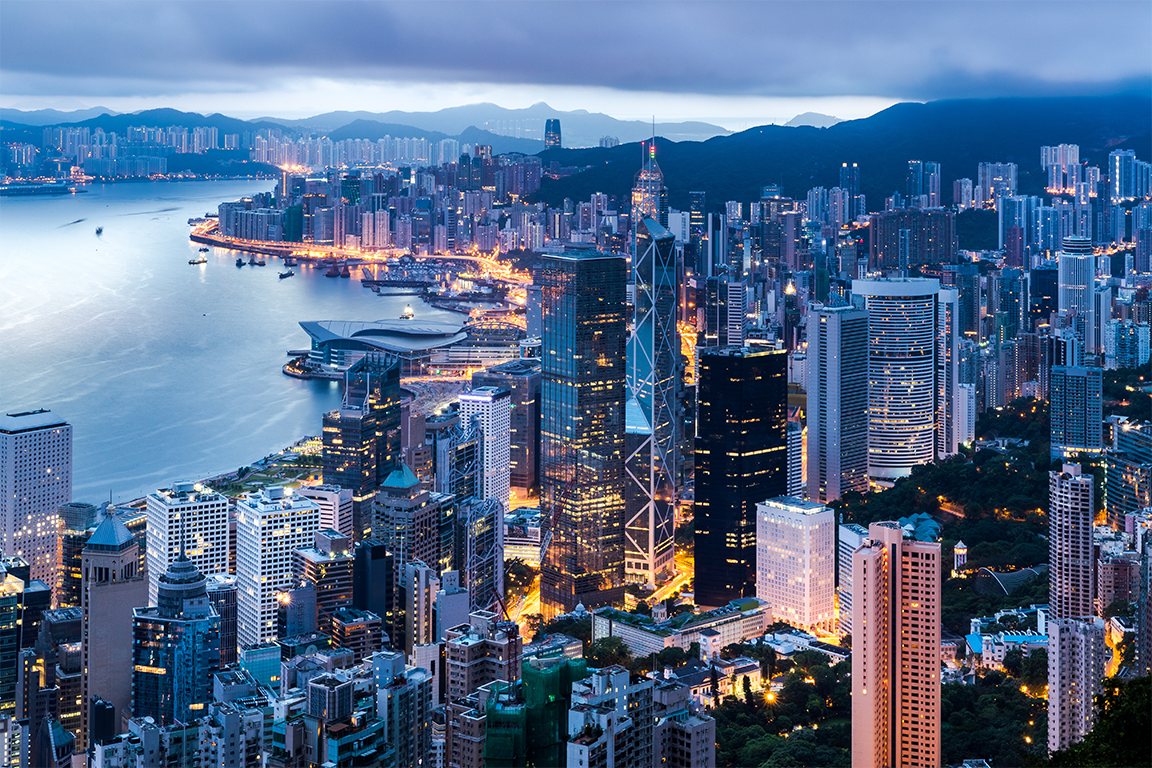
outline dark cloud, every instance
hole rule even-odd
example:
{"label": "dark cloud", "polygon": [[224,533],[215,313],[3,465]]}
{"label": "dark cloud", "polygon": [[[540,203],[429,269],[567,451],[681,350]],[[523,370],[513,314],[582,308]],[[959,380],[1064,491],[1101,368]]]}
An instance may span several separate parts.
{"label": "dark cloud", "polygon": [[593,86],[627,90],[743,96],[816,96],[863,95],[908,99],[1105,92],[1152,87],[1152,2],[1131,2],[572,2],[398,2],[56,2],[5,0],[0,5],[0,89],[9,94],[57,93],[128,96],[261,88],[298,77],[433,82]]}

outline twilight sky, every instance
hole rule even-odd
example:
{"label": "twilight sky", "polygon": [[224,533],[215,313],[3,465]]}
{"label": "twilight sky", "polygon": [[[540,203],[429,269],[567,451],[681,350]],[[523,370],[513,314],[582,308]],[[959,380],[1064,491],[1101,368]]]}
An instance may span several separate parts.
{"label": "twilight sky", "polygon": [[846,118],[867,116],[897,101],[973,97],[1107,94],[1152,88],[1152,4],[1145,0],[916,1],[638,2],[367,2],[283,0],[277,2],[4,0],[0,5],[0,105],[21,108],[104,106],[124,112],[160,106],[246,117],[265,115],[301,117],[332,110],[429,110],[486,100],[514,108],[544,101],[561,110],[586,109],[624,118],[703,119],[737,129],[813,110]]}

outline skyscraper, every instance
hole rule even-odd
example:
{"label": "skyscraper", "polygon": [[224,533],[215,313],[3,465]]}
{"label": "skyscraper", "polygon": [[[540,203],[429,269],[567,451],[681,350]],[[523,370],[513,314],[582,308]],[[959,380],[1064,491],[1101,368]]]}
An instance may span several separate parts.
{"label": "skyscraper", "polygon": [[1092,477],[1082,475],[1079,464],[1064,464],[1061,472],[1049,471],[1049,574],[1050,584],[1049,617],[1053,619],[1077,618],[1093,614],[1093,522],[1094,514]]}
{"label": "skyscraper", "polygon": [[57,562],[57,508],[72,500],[72,427],[47,409],[10,413],[0,416],[0,544],[4,556],[22,556],[31,565],[30,577],[51,585],[56,584]]}
{"label": "skyscraper", "polygon": [[561,134],[561,127],[559,119],[547,119],[545,127],[544,141],[545,149],[558,149],[562,147]]}
{"label": "skyscraper", "polygon": [[635,176],[631,199],[630,219],[635,233],[638,224],[644,217],[652,217],[665,227],[668,223],[667,189],[664,184],[664,176],[656,160],[656,148],[654,140],[642,142],[645,152],[645,158],[641,168]]}
{"label": "skyscraper", "polygon": [[868,492],[868,312],[849,307],[812,307],[808,315],[807,388],[807,493],[811,500],[826,503],[836,500],[847,491]]}
{"label": "skyscraper", "polygon": [[511,414],[509,428],[509,448],[510,484],[512,491],[522,498],[537,494],[539,486],[539,437],[541,406],[541,367],[539,359],[523,358],[503,363],[472,374],[473,389],[485,386],[493,386],[511,391]]}
{"label": "skyscraper", "polygon": [[543,289],[542,480],[541,507],[552,519],[552,539],[542,565],[541,602],[546,617],[571,610],[582,601],[588,609],[621,600],[624,556],[624,442],[625,422],[626,264],[623,258],[594,251],[576,251],[546,256],[540,275]]}
{"label": "skyscraper", "polygon": [[941,633],[941,552],[939,544],[906,539],[899,522],[871,523],[867,538],[853,556],[852,575],[852,767],[886,768],[895,765],[917,768],[936,768],[940,765],[941,713],[940,641]]}
{"label": "skyscraper", "polygon": [[1085,237],[1068,236],[1063,239],[1062,249],[1058,254],[1058,295],[1057,310],[1062,313],[1075,312],[1078,317],[1085,318],[1085,326],[1091,328],[1090,316],[1093,309],[1092,299],[1095,275],[1095,259],[1093,255],[1090,239]]}
{"label": "skyscraper", "polygon": [[140,572],[139,547],[136,540],[117,516],[108,512],[89,539],[82,554],[81,609],[82,613],[81,664],[84,673],[81,677],[81,731],[77,740],[78,752],[86,749],[91,736],[99,731],[93,717],[93,699],[99,697],[116,717],[130,714],[132,706],[132,617],[134,608],[147,601],[148,582]]}
{"label": "skyscraper", "polygon": [[324,439],[323,466],[325,482],[353,490],[353,526],[356,540],[363,537],[371,526],[371,497],[374,490],[392,471],[400,461],[400,363],[379,352],[368,352],[345,372],[342,407],[324,415]]}
{"label": "skyscraper", "polygon": [[625,577],[654,587],[658,576],[673,571],[676,492],[679,458],[681,356],[676,314],[681,251],[676,245],[674,236],[652,218],[646,216],[638,225],[632,276],[636,287],[634,325],[627,344],[626,408]]}
{"label": "skyscraper", "polygon": [[869,316],[869,427],[868,432],[869,474],[877,482],[888,483],[910,475],[913,466],[936,459],[936,441],[938,396],[936,371],[939,285],[936,279],[908,278],[879,280],[855,280],[852,286],[854,295],[864,297]]}
{"label": "skyscraper", "polygon": [[757,507],[756,560],[756,596],[770,604],[773,620],[782,621],[799,628],[833,631],[835,622],[836,534],[834,512],[822,504],[789,497],[776,497],[759,503]]}
{"label": "skyscraper", "polygon": [[846,191],[849,201],[849,219],[853,220],[858,216],[866,212],[860,209],[857,198],[860,194],[860,180],[858,163],[843,162],[840,170],[839,181],[839,187]]}
{"label": "skyscraper", "polygon": [[187,723],[200,716],[213,699],[213,674],[220,670],[220,618],[208,596],[205,577],[182,550],[158,580],[157,605],[135,608],[132,619],[133,687],[133,715],[138,718],[151,717],[160,725],[169,725],[175,720]]}
{"label": "skyscraper", "polygon": [[461,421],[465,423],[475,419],[482,432],[481,469],[479,499],[495,498],[506,512],[509,508],[510,494],[510,428],[512,402],[509,390],[483,385],[459,396]]}
{"label": "skyscraper", "polygon": [[1080,740],[1091,729],[1094,713],[1093,700],[1104,674],[1105,643],[1103,622],[1093,616],[1094,588],[1093,518],[1094,513],[1092,476],[1082,476],[1079,464],[1064,464],[1061,472],[1049,471],[1049,558],[1048,671],[1049,750],[1063,749]]}
{"label": "skyscraper", "polygon": [[697,434],[694,447],[696,466],[694,513],[695,537],[695,556],[702,565],[696,575],[696,602],[701,605],[721,606],[738,597],[755,595],[756,561],[756,505],[766,499],[784,495],[787,488],[787,353],[783,350],[763,350],[731,346],[702,349],[699,359]]}
{"label": "skyscraper", "polygon": [[319,507],[313,502],[300,496],[290,495],[281,487],[269,487],[246,495],[236,502],[237,532],[236,536],[237,616],[238,641],[242,645],[254,645],[276,639],[276,595],[293,586],[292,561],[293,551],[310,546],[319,527]]}
{"label": "skyscraper", "polygon": [[1103,447],[1102,404],[1103,370],[1099,368],[1068,365],[1052,365],[1049,376],[1049,396],[1051,417],[1050,432],[1050,449],[1053,456],[1072,457],[1079,453],[1099,453]]}
{"label": "skyscraper", "polygon": [[182,553],[204,575],[225,574],[229,571],[229,503],[227,498],[206,488],[198,489],[190,482],[173,483],[172,489],[161,489],[147,495],[147,540],[146,555],[149,584],[148,605],[157,605],[159,582]]}

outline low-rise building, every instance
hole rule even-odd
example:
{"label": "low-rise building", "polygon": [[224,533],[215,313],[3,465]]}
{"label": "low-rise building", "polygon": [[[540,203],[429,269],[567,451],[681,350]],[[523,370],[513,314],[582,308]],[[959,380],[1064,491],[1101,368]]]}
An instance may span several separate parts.
{"label": "low-rise building", "polygon": [[635,656],[657,653],[666,648],[678,647],[687,651],[693,642],[700,643],[701,653],[713,659],[724,646],[763,636],[770,620],[770,606],[764,601],[753,597],[733,601],[726,606],[699,614],[684,612],[662,622],[656,622],[646,616],[626,613],[612,608],[601,608],[593,612],[592,641],[611,636],[620,637]]}

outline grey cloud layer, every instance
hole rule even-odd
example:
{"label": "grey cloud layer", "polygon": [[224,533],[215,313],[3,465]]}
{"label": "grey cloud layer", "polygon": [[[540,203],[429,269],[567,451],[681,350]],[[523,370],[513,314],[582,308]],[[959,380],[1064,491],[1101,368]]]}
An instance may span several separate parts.
{"label": "grey cloud layer", "polygon": [[0,4],[0,90],[9,93],[163,94],[205,90],[258,88],[297,77],[588,86],[633,90],[744,96],[866,95],[916,99],[1093,92],[1148,87],[1152,80],[1152,2],[693,2],[689,3],[407,2],[32,2],[7,0]]}

